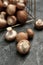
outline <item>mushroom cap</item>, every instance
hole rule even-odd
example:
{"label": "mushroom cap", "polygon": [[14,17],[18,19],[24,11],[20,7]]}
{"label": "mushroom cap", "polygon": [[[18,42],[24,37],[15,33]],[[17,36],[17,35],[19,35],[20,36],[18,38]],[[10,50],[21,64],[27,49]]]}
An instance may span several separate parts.
{"label": "mushroom cap", "polygon": [[16,37],[16,41],[19,42],[19,41],[24,39],[28,39],[28,37],[27,33],[21,32],[19,32]]}
{"label": "mushroom cap", "polygon": [[30,50],[30,42],[27,40],[20,40],[22,41],[18,42],[17,47],[17,51],[21,54],[27,54]]}
{"label": "mushroom cap", "polygon": [[17,18],[14,16],[9,16],[7,19],[8,26],[9,25],[15,25],[17,21]]}
{"label": "mushroom cap", "polygon": [[35,23],[35,28],[41,30],[39,29],[43,29],[43,21],[40,19],[38,19]]}
{"label": "mushroom cap", "polygon": [[17,18],[20,24],[25,24],[25,23],[27,20],[28,19],[28,15],[26,11],[25,10],[21,10],[17,12]]}
{"label": "mushroom cap", "polygon": [[27,29],[28,38],[33,38],[34,34],[33,30],[31,29]]}
{"label": "mushroom cap", "polygon": [[17,8],[21,10],[25,8],[25,4],[24,3],[18,2],[16,6],[17,6]]}
{"label": "mushroom cap", "polygon": [[16,5],[10,4],[7,6],[7,12],[10,16],[11,15],[15,14],[16,10]]}

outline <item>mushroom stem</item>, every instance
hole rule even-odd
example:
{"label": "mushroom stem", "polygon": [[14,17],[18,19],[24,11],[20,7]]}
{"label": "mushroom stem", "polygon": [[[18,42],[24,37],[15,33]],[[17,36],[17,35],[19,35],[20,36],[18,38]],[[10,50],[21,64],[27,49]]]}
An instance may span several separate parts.
{"label": "mushroom stem", "polygon": [[5,17],[6,12],[2,12],[1,11],[0,18],[4,19]]}
{"label": "mushroom stem", "polygon": [[8,27],[7,30],[8,32],[12,32],[12,27]]}

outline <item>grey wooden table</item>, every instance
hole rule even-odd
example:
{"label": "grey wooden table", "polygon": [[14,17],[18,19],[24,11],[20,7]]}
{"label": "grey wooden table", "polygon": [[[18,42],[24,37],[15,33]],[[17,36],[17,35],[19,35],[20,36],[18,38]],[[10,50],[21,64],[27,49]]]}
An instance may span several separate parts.
{"label": "grey wooden table", "polygon": [[[33,40],[30,41],[31,45],[30,53],[29,53],[25,56],[21,56],[21,55],[17,53],[16,48],[16,41],[10,43],[5,41],[4,39],[4,35],[6,31],[0,31],[0,65],[43,65],[43,29],[42,31],[38,31],[33,28],[33,23],[29,24],[27,24],[22,27],[13,28],[18,32],[22,31],[26,31],[27,28],[32,28],[34,30],[35,34]],[[37,16],[38,18],[42,18],[43,20],[43,0],[37,0]],[[39,1],[40,1],[40,2],[39,3]]]}

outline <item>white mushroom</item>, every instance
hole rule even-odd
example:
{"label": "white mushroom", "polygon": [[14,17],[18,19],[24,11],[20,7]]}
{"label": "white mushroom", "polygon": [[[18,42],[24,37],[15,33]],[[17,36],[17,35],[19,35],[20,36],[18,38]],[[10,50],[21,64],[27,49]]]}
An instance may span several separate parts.
{"label": "white mushroom", "polygon": [[15,38],[17,34],[17,32],[10,27],[7,28],[7,33],[5,35],[5,39],[9,41],[13,41]]}

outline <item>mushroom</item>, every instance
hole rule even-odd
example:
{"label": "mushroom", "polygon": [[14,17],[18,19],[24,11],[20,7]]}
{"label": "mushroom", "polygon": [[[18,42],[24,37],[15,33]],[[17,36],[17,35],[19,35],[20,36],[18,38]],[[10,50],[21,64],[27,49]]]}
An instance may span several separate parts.
{"label": "mushroom", "polygon": [[40,19],[38,19],[35,23],[35,25],[34,25],[36,29],[40,30],[43,29],[43,21]]}
{"label": "mushroom", "polygon": [[7,0],[3,0],[3,7],[7,7],[9,3],[9,1]]}
{"label": "mushroom", "polygon": [[6,12],[1,12],[0,17],[0,28],[2,28],[6,27],[7,23],[5,19],[5,16]]}
{"label": "mushroom", "polygon": [[7,10],[6,10],[9,15],[11,15],[15,14],[16,10],[16,5],[10,4],[7,6]]}
{"label": "mushroom", "polygon": [[5,35],[5,39],[8,41],[12,41],[16,38],[17,32],[16,31],[11,28],[13,27],[8,27],[7,29],[7,33]]}
{"label": "mushroom", "polygon": [[20,24],[25,24],[27,20],[28,16],[27,12],[25,10],[21,10],[17,12],[17,18]]}
{"label": "mushroom", "polygon": [[17,6],[17,8],[21,10],[25,8],[25,4],[24,3],[18,2],[16,6]]}
{"label": "mushroom", "polygon": [[27,33],[21,32],[19,32],[16,37],[16,41],[19,42],[21,40],[26,39],[27,41],[28,37]]}
{"label": "mushroom", "polygon": [[22,40],[18,42],[17,47],[17,51],[21,54],[27,54],[30,50],[30,42],[27,40]]}
{"label": "mushroom", "polygon": [[17,21],[17,18],[14,16],[9,16],[7,19],[8,26],[9,25],[15,25]]}
{"label": "mushroom", "polygon": [[34,34],[33,30],[31,29],[27,29],[28,38],[31,39],[33,38]]}
{"label": "mushroom", "polygon": [[0,1],[0,8],[4,7],[3,6],[3,4],[1,0]]}

